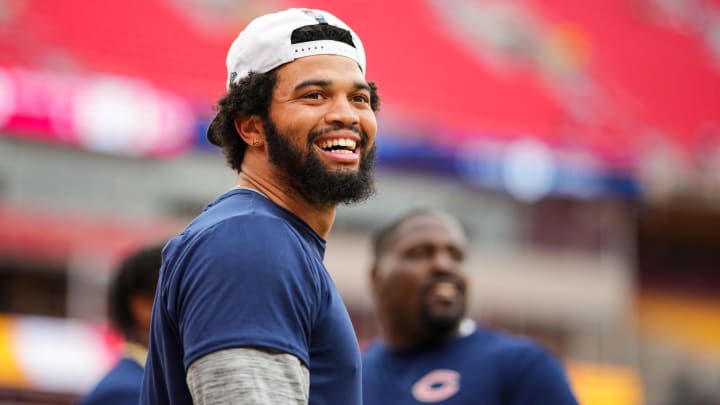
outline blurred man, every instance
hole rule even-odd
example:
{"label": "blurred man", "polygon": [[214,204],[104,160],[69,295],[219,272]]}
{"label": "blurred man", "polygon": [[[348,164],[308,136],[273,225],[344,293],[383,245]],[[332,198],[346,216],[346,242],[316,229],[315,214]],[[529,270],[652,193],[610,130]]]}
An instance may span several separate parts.
{"label": "blurred man", "polygon": [[346,309],[323,263],[326,240],[334,220],[337,204],[364,200],[373,193],[374,142],[377,128],[375,113],[379,101],[374,84],[365,81],[365,55],[359,37],[338,18],[322,10],[292,9],[255,18],[234,41],[227,56],[228,94],[219,101],[219,112],[207,131],[210,142],[221,147],[231,168],[238,172],[236,187],[216,198],[180,235],[170,241],[164,252],[164,263],[154,311],[149,354],[141,400],[143,404],[356,404],[361,404],[361,362],[358,343]]}
{"label": "blurred man", "polygon": [[116,365],[111,369],[82,401],[81,405],[134,405],[138,403],[147,351],[153,300],[160,270],[162,245],[152,245],[141,249],[128,257],[121,263],[110,284],[108,298],[108,305],[112,322],[122,333],[126,341],[123,355]]}
{"label": "blurred man", "polygon": [[396,405],[426,403],[504,405],[577,405],[563,370],[556,360],[537,345],[528,340],[503,335],[486,329],[465,318],[468,293],[467,282],[462,270],[466,247],[466,236],[460,223],[453,217],[437,211],[419,210],[410,213],[382,229],[375,235],[373,243],[375,257],[371,271],[371,283],[383,336],[383,340],[369,347],[363,357],[363,392],[365,405],[391,404]]}

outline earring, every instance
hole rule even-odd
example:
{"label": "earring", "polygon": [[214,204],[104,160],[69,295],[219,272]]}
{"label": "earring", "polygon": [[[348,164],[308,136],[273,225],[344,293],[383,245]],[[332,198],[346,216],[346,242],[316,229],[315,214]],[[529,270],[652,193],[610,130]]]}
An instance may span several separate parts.
{"label": "earring", "polygon": [[254,138],[252,142],[252,146],[258,146],[260,143],[260,141],[256,138]]}

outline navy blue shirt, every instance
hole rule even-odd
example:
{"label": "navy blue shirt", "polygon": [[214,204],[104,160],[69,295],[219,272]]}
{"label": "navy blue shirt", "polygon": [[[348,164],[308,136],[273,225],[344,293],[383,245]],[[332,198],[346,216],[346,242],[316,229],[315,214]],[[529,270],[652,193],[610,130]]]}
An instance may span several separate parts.
{"label": "navy blue shirt", "polygon": [[186,371],[195,360],[219,350],[241,347],[260,347],[282,351],[298,358],[310,371],[310,404],[361,404],[361,362],[358,344],[346,308],[323,264],[325,241],[300,219],[254,191],[235,188],[216,199],[178,236],[169,241],[163,252],[163,261],[153,313],[150,344],[140,404],[192,404],[186,381]]}
{"label": "navy blue shirt", "polygon": [[365,405],[380,405],[384,404],[403,405],[433,403],[451,404],[498,405],[577,405],[563,370],[559,363],[538,345],[528,340],[504,335],[479,328],[470,334],[435,347],[421,350],[391,351],[381,342],[377,342],[367,349],[363,357],[363,396]]}
{"label": "navy blue shirt", "polygon": [[82,405],[133,405],[137,404],[140,396],[140,389],[143,377],[143,367],[134,360],[129,358],[123,357],[116,364],[100,381],[92,390],[80,403]]}

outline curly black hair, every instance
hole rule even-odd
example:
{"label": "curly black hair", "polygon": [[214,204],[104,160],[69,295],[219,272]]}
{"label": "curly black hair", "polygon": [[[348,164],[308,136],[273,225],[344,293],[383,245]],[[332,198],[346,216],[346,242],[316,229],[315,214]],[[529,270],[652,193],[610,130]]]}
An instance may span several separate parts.
{"label": "curly black hair", "polygon": [[229,92],[218,101],[218,112],[208,132],[208,136],[213,138],[212,141],[222,148],[229,166],[239,174],[247,145],[238,134],[234,123],[236,118],[240,118],[252,115],[258,115],[265,123],[269,118],[269,108],[277,78],[276,68],[266,73],[260,74],[252,72],[238,83],[230,85]]}
{"label": "curly black hair", "polygon": [[[258,73],[252,72],[237,83],[231,84],[228,93],[218,100],[217,107],[217,114],[208,131],[209,140],[222,148],[228,165],[239,174],[247,145],[238,135],[234,123],[236,119],[251,115],[259,116],[265,122],[269,122],[269,109],[277,79],[277,68],[265,73]],[[337,27],[325,24],[316,24],[298,28],[292,34],[290,43],[299,43],[320,40],[335,40],[354,46],[350,32]],[[379,111],[380,99],[375,82],[369,82],[371,96],[370,105],[374,112]]]}

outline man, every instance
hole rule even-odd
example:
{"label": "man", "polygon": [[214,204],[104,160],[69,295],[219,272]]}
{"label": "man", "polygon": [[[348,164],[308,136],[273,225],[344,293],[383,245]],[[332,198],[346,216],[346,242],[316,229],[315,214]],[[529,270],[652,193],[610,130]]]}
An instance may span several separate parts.
{"label": "man", "polygon": [[110,318],[119,331],[121,331],[126,341],[123,355],[113,368],[109,371],[81,402],[82,405],[123,405],[138,404],[149,337],[151,313],[161,262],[162,245],[150,245],[140,249],[123,260],[110,283],[108,299]]}
{"label": "man", "polygon": [[219,112],[207,131],[210,142],[221,147],[231,168],[238,172],[237,186],[217,198],[178,236],[167,243],[155,305],[148,358],[141,400],[142,404],[361,404],[361,360],[357,340],[346,309],[323,263],[325,240],[333,224],[337,204],[364,200],[373,193],[374,142],[377,128],[375,116],[379,100],[374,84],[365,81],[365,54],[359,38],[346,24],[324,10],[291,9],[253,19],[232,45],[227,56],[228,92],[219,102]]}
{"label": "man", "polygon": [[462,269],[466,247],[466,236],[460,223],[453,217],[438,211],[417,209],[377,232],[373,242],[375,258],[371,270],[371,282],[384,341],[371,345],[363,356],[363,392],[365,405],[386,404],[398,405],[426,403],[504,405],[577,405],[560,365],[540,347],[528,340],[506,336],[483,328],[465,319],[467,300],[467,282]]}

